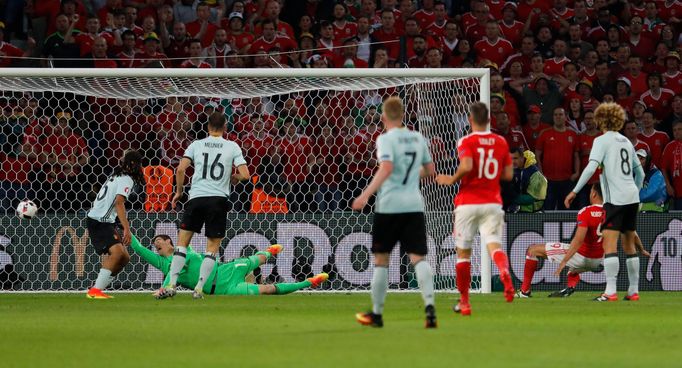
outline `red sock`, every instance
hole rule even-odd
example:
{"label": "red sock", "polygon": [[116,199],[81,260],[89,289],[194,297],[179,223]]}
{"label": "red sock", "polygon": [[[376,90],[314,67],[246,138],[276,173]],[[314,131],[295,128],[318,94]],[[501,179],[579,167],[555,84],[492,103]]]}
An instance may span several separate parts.
{"label": "red sock", "polygon": [[456,264],[456,281],[457,287],[461,295],[461,301],[464,305],[469,303],[469,289],[471,281],[471,264],[469,260],[464,261],[458,261]]}
{"label": "red sock", "polygon": [[531,287],[532,280],[537,268],[538,263],[538,259],[531,259],[527,257],[525,261],[524,272],[524,278],[522,283],[521,290],[525,293],[529,292]]}
{"label": "red sock", "polygon": [[567,274],[568,278],[567,283],[567,287],[574,288],[576,287],[580,280],[580,276],[578,273],[574,273],[570,272]]}
{"label": "red sock", "polygon": [[503,271],[504,270],[508,271],[508,259],[505,253],[500,249],[493,251],[492,258],[493,260],[497,266],[499,271]]}

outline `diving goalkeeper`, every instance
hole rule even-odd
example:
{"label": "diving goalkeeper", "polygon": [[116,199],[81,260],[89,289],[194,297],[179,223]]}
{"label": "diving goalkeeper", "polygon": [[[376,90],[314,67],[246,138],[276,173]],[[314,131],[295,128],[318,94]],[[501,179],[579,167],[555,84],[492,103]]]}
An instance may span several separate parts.
{"label": "diving goalkeeper", "polygon": [[[254,255],[246,258],[239,258],[227,263],[216,263],[203,289],[204,294],[231,295],[288,294],[309,287],[317,287],[329,278],[327,273],[321,273],[304,281],[293,283],[283,283],[262,285],[245,282],[246,276],[265,262],[271,257],[279,253],[282,249],[282,245],[277,244],[269,246],[266,251],[258,252]],[[135,252],[151,265],[159,270],[166,276],[161,289],[154,294],[157,299],[164,299],[175,295],[167,292],[172,289],[166,288],[170,281],[169,272],[174,250],[174,246],[170,237],[166,235],[158,235],[153,238],[153,244],[158,254],[143,246],[136,237],[132,236],[131,246]],[[195,288],[199,278],[199,274],[203,256],[188,247],[185,265],[178,278],[178,284],[191,290]]]}

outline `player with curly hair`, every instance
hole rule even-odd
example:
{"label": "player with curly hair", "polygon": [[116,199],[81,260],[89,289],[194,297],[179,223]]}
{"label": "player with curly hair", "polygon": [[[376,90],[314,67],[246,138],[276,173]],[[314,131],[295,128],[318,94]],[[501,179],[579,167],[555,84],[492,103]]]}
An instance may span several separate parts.
{"label": "player with curly hair", "polygon": [[622,246],[627,258],[626,262],[628,271],[629,287],[625,300],[634,301],[639,300],[638,290],[639,282],[639,260],[635,248],[637,214],[639,209],[639,190],[643,185],[644,173],[631,141],[619,133],[625,122],[626,116],[622,107],[615,103],[603,103],[598,106],[594,113],[594,120],[605,134],[596,138],[586,167],[572,192],[566,197],[565,204],[567,209],[576,196],[598,168],[602,166],[600,180],[604,203],[605,219],[602,228],[604,253],[604,266],[606,277],[606,291],[595,301],[617,301],[617,278],[619,270],[619,260],[617,254],[618,237],[623,233]]}

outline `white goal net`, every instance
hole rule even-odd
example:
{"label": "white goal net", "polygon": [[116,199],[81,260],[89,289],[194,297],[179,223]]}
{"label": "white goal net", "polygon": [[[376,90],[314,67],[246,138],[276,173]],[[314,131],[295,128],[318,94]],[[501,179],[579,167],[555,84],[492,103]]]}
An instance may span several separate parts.
{"label": "white goal net", "polygon": [[[229,124],[225,136],[241,145],[254,178],[249,182],[237,185],[233,190],[226,237],[220,250],[223,262],[255,253],[273,243],[283,244],[285,251],[255,272],[255,282],[266,283],[300,280],[322,271],[330,273],[330,280],[321,290],[367,290],[371,279],[371,206],[363,213],[351,213],[349,203],[367,185],[376,167],[375,141],[382,129],[380,120],[382,100],[394,94],[406,101],[406,125],[422,132],[429,142],[438,172],[453,173],[457,165],[455,152],[456,140],[468,132],[467,114],[470,103],[489,100],[489,75],[486,69],[433,69],[411,70],[308,69],[208,70],[130,69],[126,70],[8,69],[0,70],[0,105],[2,109],[0,140],[0,288],[7,290],[40,291],[83,290],[93,285],[101,260],[92,247],[85,226],[85,215],[99,189],[126,150],[135,149],[144,155],[147,186],[134,189],[127,204],[132,231],[147,246],[155,234],[168,234],[175,242],[180,212],[171,210],[168,203],[174,189],[174,169],[190,141],[206,136],[207,115],[217,110],[225,115]],[[452,203],[457,187],[443,188],[426,181],[421,184],[427,207],[428,259],[434,270],[438,290],[455,290],[455,247],[452,235]],[[131,249],[132,261],[113,282],[113,290],[150,290],[159,287],[163,274],[141,260]],[[416,279],[406,256],[396,248],[390,261],[389,276],[392,291],[416,289]],[[477,249],[474,253],[472,288],[490,292],[490,260]],[[32,199],[41,209],[33,220],[21,220],[14,214],[17,203],[23,199]],[[196,234],[191,244],[197,251],[205,250],[206,238]]]}

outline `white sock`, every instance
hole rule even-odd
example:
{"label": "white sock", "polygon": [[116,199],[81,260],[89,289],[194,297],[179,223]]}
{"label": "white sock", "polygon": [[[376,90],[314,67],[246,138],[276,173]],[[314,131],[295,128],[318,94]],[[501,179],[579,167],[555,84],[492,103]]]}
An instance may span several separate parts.
{"label": "white sock", "polygon": [[110,283],[113,279],[111,276],[111,271],[107,269],[101,268],[95,283],[94,288],[101,290],[104,290]]}
{"label": "white sock", "polygon": [[184,267],[186,260],[187,247],[177,246],[174,253],[171,264],[170,269],[171,276],[170,277],[169,284],[171,287],[175,287],[177,283],[178,276]]}
{"label": "white sock", "polygon": [[420,289],[421,289],[422,296],[425,306],[434,305],[434,291],[433,274],[432,269],[427,261],[423,260],[414,265],[415,271]]}
{"label": "white sock", "polygon": [[619,260],[616,254],[605,255],[604,262],[604,266],[606,278],[606,287],[605,294],[610,295],[614,295],[617,291],[617,278],[619,270]]}
{"label": "white sock", "polygon": [[374,270],[373,277],[371,284],[371,296],[373,307],[373,313],[381,315],[383,312],[384,304],[388,287],[388,267],[375,266]]}
{"label": "white sock", "polygon": [[628,295],[638,294],[639,279],[640,263],[639,256],[635,255],[631,257],[630,256],[626,259],[626,263],[628,274],[629,285],[628,290]]}
{"label": "white sock", "polygon": [[216,255],[213,253],[205,253],[205,255],[201,265],[199,279],[197,284],[194,290],[202,290],[205,284],[213,269],[216,262]]}

